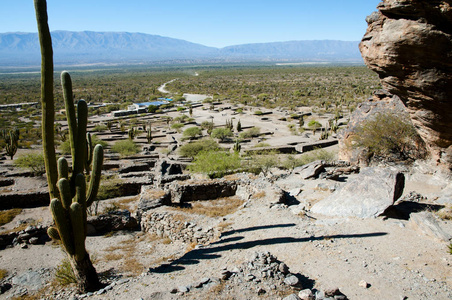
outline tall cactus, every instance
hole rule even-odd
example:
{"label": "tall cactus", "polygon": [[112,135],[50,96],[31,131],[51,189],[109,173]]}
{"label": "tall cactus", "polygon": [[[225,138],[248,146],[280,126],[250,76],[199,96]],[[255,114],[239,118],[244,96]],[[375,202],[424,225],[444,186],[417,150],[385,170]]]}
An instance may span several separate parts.
{"label": "tall cactus", "polygon": [[93,291],[99,288],[100,284],[96,270],[93,266],[85,247],[85,241],[87,229],[86,220],[87,216],[86,209],[94,200],[98,190],[103,160],[103,150],[101,145],[97,145],[94,149],[92,170],[88,190],[86,186],[84,172],[87,152],[86,147],[87,103],[81,99],[77,104],[77,119],[73,102],[71,78],[67,72],[63,72],[61,76],[69,131],[69,136],[73,164],[71,177],[69,177],[68,166],[66,159],[61,157],[58,161],[58,168],[55,154],[54,135],[53,63],[52,45],[47,21],[46,0],[34,0],[41,48],[42,61],[41,72],[41,97],[43,114],[42,123],[43,145],[49,191],[51,197],[50,208],[55,223],[55,227],[49,227],[48,232],[49,236],[62,241],[62,245],[67,253],[78,284],[78,289],[82,292]]}
{"label": "tall cactus", "polygon": [[15,128],[12,130],[6,131],[2,134],[4,137],[6,144],[5,148],[6,152],[6,153],[11,159],[12,160],[17,151],[18,147],[19,133],[19,129]]}

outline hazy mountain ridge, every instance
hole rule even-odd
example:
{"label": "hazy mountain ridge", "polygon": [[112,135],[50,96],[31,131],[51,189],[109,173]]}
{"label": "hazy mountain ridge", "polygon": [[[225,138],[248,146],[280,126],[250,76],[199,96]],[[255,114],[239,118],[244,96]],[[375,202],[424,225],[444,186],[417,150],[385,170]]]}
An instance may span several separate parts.
{"label": "hazy mountain ridge", "polygon": [[[63,31],[53,31],[52,36],[55,64],[116,63],[154,62],[165,60],[210,60],[239,61],[260,60],[285,61],[289,60],[310,61],[362,61],[358,48],[358,42],[324,40],[314,41],[295,41],[237,45],[220,48],[209,47],[179,39],[140,33],[116,32],[101,32],[85,31],[81,32]],[[0,65],[6,66],[39,64],[40,60],[39,42],[37,33],[17,33],[0,33]]]}

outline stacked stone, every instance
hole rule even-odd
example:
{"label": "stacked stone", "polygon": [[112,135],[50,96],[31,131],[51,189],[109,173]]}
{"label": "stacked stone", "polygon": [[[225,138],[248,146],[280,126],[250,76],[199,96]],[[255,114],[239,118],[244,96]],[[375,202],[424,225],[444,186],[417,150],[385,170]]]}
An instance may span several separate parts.
{"label": "stacked stone", "polygon": [[50,239],[47,234],[47,228],[41,225],[36,226],[29,226],[23,230],[17,232],[13,232],[8,234],[0,235],[0,249],[2,248],[20,245],[25,248],[29,245],[43,244]]}
{"label": "stacked stone", "polygon": [[211,227],[203,228],[194,223],[180,220],[174,214],[166,212],[153,212],[145,215],[142,219],[142,230],[146,232],[153,233],[161,237],[167,237],[174,241],[181,241],[187,243],[205,244],[213,240],[218,234],[216,230]]}

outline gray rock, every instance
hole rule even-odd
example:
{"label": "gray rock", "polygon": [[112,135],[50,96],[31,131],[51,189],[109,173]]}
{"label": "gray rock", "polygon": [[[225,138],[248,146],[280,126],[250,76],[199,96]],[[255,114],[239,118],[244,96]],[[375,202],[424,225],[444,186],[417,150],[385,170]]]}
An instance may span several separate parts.
{"label": "gray rock", "polygon": [[137,215],[139,219],[144,212],[154,208],[162,206],[171,204],[171,196],[169,192],[166,192],[160,189],[155,189],[151,186],[145,186],[141,187],[140,197],[137,209]]}
{"label": "gray rock", "polygon": [[431,212],[424,211],[417,213],[411,213],[410,218],[410,222],[416,227],[424,234],[438,239],[442,241],[448,242],[452,238],[451,234],[448,233],[443,230],[434,216]]}
{"label": "gray rock", "polygon": [[43,286],[43,282],[41,276],[38,272],[34,271],[28,271],[17,276],[13,277],[12,281],[13,285],[16,285],[26,287],[27,289],[35,291],[41,289]]}
{"label": "gray rock", "polygon": [[289,272],[289,267],[284,263],[280,263],[278,267],[279,271],[284,274],[288,274]]}
{"label": "gray rock", "polygon": [[316,178],[321,172],[325,171],[324,165],[323,165],[322,161],[315,161],[310,163],[303,166],[294,168],[293,173],[298,174],[304,179]]}
{"label": "gray rock", "polygon": [[403,191],[405,178],[403,174],[384,168],[364,168],[356,179],[350,181],[341,189],[335,192],[325,199],[317,203],[311,208],[311,212],[332,216],[369,218],[374,218],[379,216],[401,196]]}

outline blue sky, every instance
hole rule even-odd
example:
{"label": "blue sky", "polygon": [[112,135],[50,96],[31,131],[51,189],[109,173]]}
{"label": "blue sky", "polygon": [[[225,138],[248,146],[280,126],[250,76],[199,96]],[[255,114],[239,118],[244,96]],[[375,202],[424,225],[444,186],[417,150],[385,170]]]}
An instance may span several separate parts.
{"label": "blue sky", "polygon": [[[50,30],[91,31],[119,31],[147,33],[181,39],[208,46],[219,47],[248,43],[268,42],[298,40],[330,39],[352,41],[359,41],[364,34],[367,26],[364,18],[375,10],[380,0],[324,0],[320,1],[306,0],[187,0],[131,0],[127,1],[111,0],[47,0]],[[33,2],[32,0],[0,0],[0,32],[37,32]]]}

